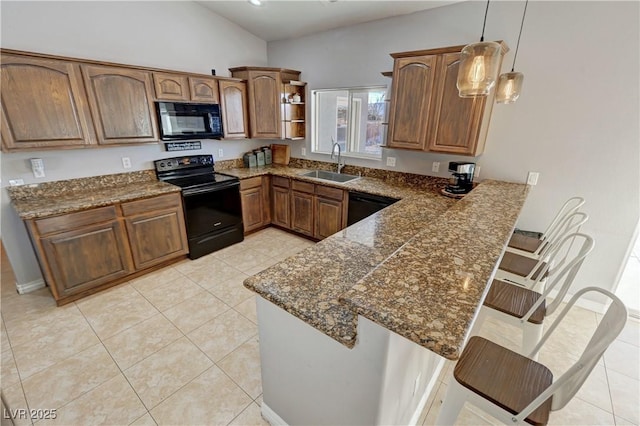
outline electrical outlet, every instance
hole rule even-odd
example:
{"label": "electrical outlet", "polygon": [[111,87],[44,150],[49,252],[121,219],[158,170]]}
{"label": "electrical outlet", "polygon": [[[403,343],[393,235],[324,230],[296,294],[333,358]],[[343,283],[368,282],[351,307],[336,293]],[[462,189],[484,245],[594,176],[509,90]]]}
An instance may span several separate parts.
{"label": "electrical outlet", "polygon": [[532,186],[537,185],[539,174],[538,172],[529,172],[528,175],[527,180],[527,184],[532,185]]}
{"label": "electrical outlet", "polygon": [[303,147],[301,149],[301,156],[306,156],[306,149],[307,148]]}
{"label": "electrical outlet", "polygon": [[32,170],[33,173],[35,178],[43,178],[45,177],[44,164],[42,159],[38,158],[34,158],[30,159]]}
{"label": "electrical outlet", "polygon": [[24,180],[22,179],[10,179],[9,182],[10,186],[17,186],[24,185]]}
{"label": "electrical outlet", "polygon": [[438,162],[434,161],[432,164],[432,172],[439,172],[440,164],[440,162]]}
{"label": "electrical outlet", "polygon": [[127,169],[131,168],[131,161],[129,157],[122,157],[122,162],[123,168]]}
{"label": "electrical outlet", "polygon": [[223,150],[224,149],[220,148],[218,150],[218,158],[223,158],[224,155]]}
{"label": "electrical outlet", "polygon": [[394,157],[387,157],[386,164],[387,166],[394,167],[396,166],[396,158]]}

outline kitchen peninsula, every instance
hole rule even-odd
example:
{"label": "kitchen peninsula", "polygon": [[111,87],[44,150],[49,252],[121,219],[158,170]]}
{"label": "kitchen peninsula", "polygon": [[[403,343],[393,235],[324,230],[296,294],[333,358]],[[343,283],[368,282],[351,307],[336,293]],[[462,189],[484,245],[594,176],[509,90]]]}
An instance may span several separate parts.
{"label": "kitchen peninsula", "polygon": [[487,180],[483,182],[462,200],[454,204],[432,191],[408,197],[372,216],[347,228],[300,253],[246,280],[244,285],[258,294],[258,313],[263,389],[262,414],[273,424],[408,424],[415,422],[445,360],[458,358],[503,251],[528,193],[527,185]]}

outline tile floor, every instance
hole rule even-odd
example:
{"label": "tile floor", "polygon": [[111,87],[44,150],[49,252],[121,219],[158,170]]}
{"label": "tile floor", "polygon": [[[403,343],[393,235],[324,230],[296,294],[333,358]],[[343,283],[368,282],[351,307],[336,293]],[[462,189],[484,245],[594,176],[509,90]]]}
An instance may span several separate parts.
{"label": "tile floor", "polygon": [[630,314],[640,319],[640,238],[637,238],[622,275],[616,291],[616,294],[627,304]]}
{"label": "tile floor", "polygon": [[[94,425],[150,425],[159,424],[264,425],[260,412],[262,393],[254,295],[241,285],[245,278],[313,244],[305,240],[271,228],[248,237],[244,242],[194,261],[187,260],[63,307],[56,307],[46,288],[20,297],[15,292],[13,275],[6,258],[2,258],[2,364],[1,375],[2,393],[11,409],[56,409],[56,420],[36,420],[35,424]],[[639,323],[631,319],[623,333],[606,354],[583,388],[567,407],[552,415],[552,424],[639,424]],[[550,343],[551,350],[541,353],[541,359],[557,373],[575,359],[574,343],[583,343],[600,318],[597,314],[579,309],[569,317],[568,328]],[[454,363],[448,363],[420,420],[420,424],[434,424]],[[481,333],[508,347],[518,343],[518,332],[488,321]],[[471,407],[465,407],[458,420],[459,424],[492,424],[492,418]],[[16,424],[31,424],[31,420],[17,419]]]}

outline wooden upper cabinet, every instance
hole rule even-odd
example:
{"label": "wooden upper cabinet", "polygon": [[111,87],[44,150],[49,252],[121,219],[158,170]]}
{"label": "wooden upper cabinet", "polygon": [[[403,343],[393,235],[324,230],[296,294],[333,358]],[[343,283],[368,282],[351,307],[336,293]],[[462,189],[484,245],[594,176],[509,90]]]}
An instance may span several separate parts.
{"label": "wooden upper cabinet", "polygon": [[234,138],[247,138],[249,135],[248,123],[247,94],[246,83],[241,81],[237,81],[219,80],[220,103],[223,125],[224,137],[229,139]]}
{"label": "wooden upper cabinet", "polygon": [[251,137],[256,138],[281,138],[280,100],[280,92],[281,84],[280,73],[267,71],[251,71],[248,83],[249,91],[250,121]]}
{"label": "wooden upper cabinet", "polygon": [[191,96],[191,100],[195,102],[204,102],[214,104],[218,104],[219,102],[218,80],[213,78],[195,77],[188,77]]}
{"label": "wooden upper cabinet", "polygon": [[190,101],[190,96],[188,78],[187,76],[167,73],[158,73],[153,73],[153,77],[156,99],[165,100]]}
{"label": "wooden upper cabinet", "polygon": [[150,72],[115,67],[91,65],[82,65],[82,71],[99,144],[114,144],[154,142],[158,141],[156,119],[153,102],[153,95]]}
{"label": "wooden upper cabinet", "polygon": [[393,148],[425,149],[427,144],[427,132],[432,102],[432,96],[435,79],[435,68],[437,56],[429,55],[397,59],[394,64],[393,79],[393,90],[391,99],[387,145]]}
{"label": "wooden upper cabinet", "polygon": [[67,61],[2,54],[0,71],[1,77],[1,120],[2,142],[5,149],[12,150],[31,148],[49,148],[67,146],[81,146],[95,144],[95,134],[78,65]]}
{"label": "wooden upper cabinet", "polygon": [[433,119],[428,149],[435,152],[442,152],[469,155],[476,155],[482,123],[483,115],[489,117],[493,103],[493,98],[486,109],[487,96],[468,98],[460,98],[456,84],[460,60],[460,53],[449,53],[443,55],[439,62],[438,71],[439,77]]}
{"label": "wooden upper cabinet", "polygon": [[[391,55],[394,59],[393,79],[387,145],[392,148],[402,148],[452,154],[476,156],[483,152],[495,95],[495,88],[488,95],[474,98],[459,98],[456,84],[460,58],[460,53],[464,46],[452,46],[435,49],[395,53]],[[502,56],[509,50],[505,43],[499,42],[502,47]]]}

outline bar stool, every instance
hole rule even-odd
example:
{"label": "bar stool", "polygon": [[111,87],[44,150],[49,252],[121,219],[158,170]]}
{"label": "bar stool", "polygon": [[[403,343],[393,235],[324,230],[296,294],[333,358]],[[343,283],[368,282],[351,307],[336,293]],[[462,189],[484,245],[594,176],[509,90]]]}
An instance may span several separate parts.
{"label": "bar stool", "polygon": [[536,258],[540,256],[542,251],[548,246],[549,242],[561,236],[562,230],[562,226],[565,222],[565,219],[570,215],[577,212],[584,205],[585,201],[583,197],[573,197],[567,200],[551,222],[539,238],[531,237],[516,233],[513,234],[508,244],[507,251],[526,256],[530,256]]}
{"label": "bar stool", "polygon": [[555,237],[553,241],[548,240],[545,244],[545,249],[541,251],[541,255],[537,258],[529,256],[523,256],[506,250],[496,272],[495,279],[530,288],[537,282],[545,278],[550,268],[562,267],[571,249],[570,245],[561,250],[559,243],[565,236],[576,232],[589,218],[587,214],[582,212],[578,212],[568,215],[563,221],[561,227],[562,233]]}
{"label": "bar stool", "polygon": [[552,372],[544,365],[483,338],[476,336],[472,337],[464,349],[454,369],[454,380],[450,381],[436,424],[441,425],[453,425],[465,402],[471,403],[506,424],[523,424],[544,425],[548,423],[550,411],[561,410],[578,391],[608,347],[621,332],[627,320],[627,310],[623,303],[613,294],[603,289],[595,287],[587,287],[577,292],[572,298],[534,349],[531,355],[538,352],[577,300],[585,294],[591,292],[601,293],[612,301],[606,312],[578,361],[555,381]]}
{"label": "bar stool", "polygon": [[[476,335],[487,317],[491,317],[522,329],[522,343],[520,353],[524,355],[530,354],[541,338],[543,331],[543,323],[545,318],[554,313],[564,299],[587,255],[593,250],[594,242],[592,238],[586,234],[576,233],[567,236],[560,242],[559,246],[569,245],[578,242],[580,249],[575,255],[562,269],[556,268],[548,275],[545,288],[542,294],[536,291],[498,280],[494,280],[479,312],[471,333]],[[558,293],[551,302],[547,304],[547,298],[553,289],[558,289]]]}

